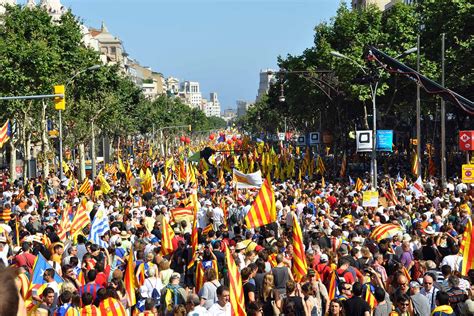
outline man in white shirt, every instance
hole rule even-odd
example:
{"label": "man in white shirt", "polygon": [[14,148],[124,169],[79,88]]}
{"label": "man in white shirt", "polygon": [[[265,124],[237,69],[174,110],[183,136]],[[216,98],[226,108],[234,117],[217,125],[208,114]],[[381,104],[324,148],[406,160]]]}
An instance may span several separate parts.
{"label": "man in white shirt", "polygon": [[213,316],[230,316],[231,314],[230,295],[229,289],[226,285],[222,285],[217,288],[216,292],[218,297],[218,301],[211,306],[208,311],[208,315]]}
{"label": "man in white shirt", "polygon": [[423,295],[428,299],[430,310],[433,310],[436,306],[436,295],[438,291],[439,290],[434,287],[434,281],[433,277],[429,274],[426,274],[423,278],[423,287],[420,292]]}

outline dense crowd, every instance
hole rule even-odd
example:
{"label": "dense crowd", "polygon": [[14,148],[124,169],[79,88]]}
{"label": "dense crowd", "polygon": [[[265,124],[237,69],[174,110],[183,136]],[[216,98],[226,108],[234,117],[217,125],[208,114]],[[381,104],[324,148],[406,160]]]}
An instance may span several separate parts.
{"label": "dense crowd", "polygon": [[[462,274],[463,257],[460,251],[462,237],[471,217],[474,187],[451,178],[444,189],[433,179],[424,180],[421,195],[411,190],[411,180],[395,187],[389,199],[390,177],[380,175],[379,207],[362,207],[363,192],[370,185],[362,179],[362,191],[349,182],[308,176],[273,180],[277,221],[258,228],[247,227],[244,221],[259,190],[237,190],[233,188],[231,172],[226,173],[222,182],[218,170],[211,166],[206,172],[206,182],[199,173],[195,185],[174,180],[166,186],[164,179],[153,184],[153,190],[143,195],[140,190],[132,191],[124,173],[119,171],[112,176],[104,166],[103,172],[110,184],[110,193],[85,198],[75,186],[54,176],[11,182],[6,171],[1,175],[0,200],[0,265],[5,267],[0,274],[0,315],[190,315],[231,315],[231,292],[225,252],[229,249],[240,272],[246,313],[250,315],[320,316],[325,315],[377,316],[400,315],[474,315],[474,269]],[[297,279],[293,273],[294,253],[293,226],[295,217],[302,231],[307,275]],[[80,207],[86,208],[90,222],[76,234],[61,234],[63,217],[68,216],[72,219]],[[195,257],[192,244],[193,218],[174,219],[172,210],[189,207],[192,195],[196,196],[192,209],[197,211],[198,244]],[[90,231],[97,216],[107,219],[107,227],[98,239],[91,239]],[[174,234],[171,252],[164,254],[162,249],[166,231],[160,226],[170,222]],[[147,166],[155,176],[166,168],[164,159],[158,159]],[[377,227],[389,223],[396,224],[378,240],[371,234]],[[128,266],[133,266],[133,295],[129,294],[125,274]],[[130,170],[138,177],[142,165]]]}

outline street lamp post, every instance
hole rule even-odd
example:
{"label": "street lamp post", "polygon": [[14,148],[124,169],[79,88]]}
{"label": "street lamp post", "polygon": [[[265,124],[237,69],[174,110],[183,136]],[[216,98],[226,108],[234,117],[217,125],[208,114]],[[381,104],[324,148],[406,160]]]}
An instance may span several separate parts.
{"label": "street lamp post", "polygon": [[[379,82],[380,81],[376,79],[375,84],[371,79],[370,88],[372,102],[373,120],[372,137],[372,141],[371,164],[371,179],[373,189],[377,190],[377,168],[376,145],[376,124],[377,120],[376,113],[376,96]],[[366,69],[356,61],[349,57],[343,54],[336,51],[332,51],[331,54],[338,58],[342,58],[346,59],[350,61],[355,65],[362,70],[362,72],[366,75],[368,74]]]}
{"label": "street lamp post", "polygon": [[[62,135],[62,121],[61,110],[59,110],[59,157],[60,163],[59,161],[60,169],[60,179],[62,182],[63,174],[63,165],[62,167],[63,160],[63,156]],[[66,81],[65,87],[66,87],[72,83],[76,77],[85,72],[95,70],[101,67],[102,66],[97,64],[77,72],[70,78]]]}
{"label": "street lamp post", "polygon": [[[372,137],[372,142],[371,165],[371,179],[373,189],[377,191],[377,168],[376,145],[376,126],[377,122],[376,109],[376,98],[379,81],[378,79],[374,82],[372,79],[370,82],[370,88],[372,103],[373,118]],[[364,75],[368,75],[367,69],[361,65],[353,59],[339,52],[335,51],[331,51],[331,55],[332,55],[338,58],[343,58],[348,60],[361,69]],[[418,51],[418,47],[416,48],[411,48],[407,50],[401,54],[395,57],[398,58],[407,55],[416,51]]]}

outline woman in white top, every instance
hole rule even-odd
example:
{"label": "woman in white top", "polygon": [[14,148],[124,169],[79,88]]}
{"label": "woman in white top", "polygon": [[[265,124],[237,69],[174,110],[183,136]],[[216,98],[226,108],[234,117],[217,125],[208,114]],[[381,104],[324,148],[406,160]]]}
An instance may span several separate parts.
{"label": "woman in white top", "polygon": [[162,280],[156,275],[158,274],[156,266],[150,266],[148,272],[148,276],[145,280],[143,285],[140,288],[140,292],[143,298],[151,298],[153,290],[156,289],[158,293],[161,293],[161,288],[162,290],[163,286]]}

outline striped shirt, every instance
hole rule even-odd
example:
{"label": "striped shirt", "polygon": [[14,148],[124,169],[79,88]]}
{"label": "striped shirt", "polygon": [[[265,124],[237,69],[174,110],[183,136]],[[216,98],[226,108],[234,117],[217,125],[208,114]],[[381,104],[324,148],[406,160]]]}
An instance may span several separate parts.
{"label": "striped shirt", "polygon": [[89,283],[84,285],[79,288],[79,294],[82,298],[82,295],[87,292],[88,293],[89,293],[93,296],[93,300],[95,300],[97,295],[97,291],[103,287],[98,284],[93,283]]}

